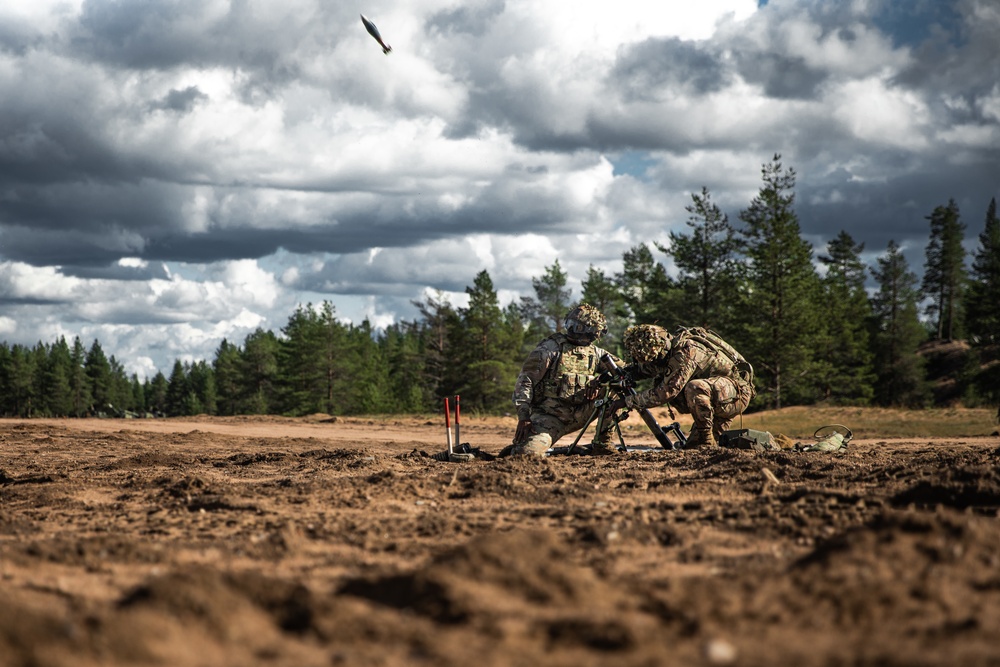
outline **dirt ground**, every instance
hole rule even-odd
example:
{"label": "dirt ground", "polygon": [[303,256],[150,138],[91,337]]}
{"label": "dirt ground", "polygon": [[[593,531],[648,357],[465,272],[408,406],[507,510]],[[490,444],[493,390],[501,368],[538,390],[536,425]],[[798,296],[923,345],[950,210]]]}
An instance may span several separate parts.
{"label": "dirt ground", "polygon": [[[0,665],[50,666],[189,665],[470,665],[479,667],[521,665],[999,665],[1000,658],[1000,437],[855,441],[837,454],[716,450],[448,463],[426,456],[444,450],[444,425],[413,419],[374,421],[314,419],[262,419],[0,421]],[[462,440],[495,455],[511,439],[514,419],[462,420]],[[655,444],[648,432],[627,429],[628,444]]]}

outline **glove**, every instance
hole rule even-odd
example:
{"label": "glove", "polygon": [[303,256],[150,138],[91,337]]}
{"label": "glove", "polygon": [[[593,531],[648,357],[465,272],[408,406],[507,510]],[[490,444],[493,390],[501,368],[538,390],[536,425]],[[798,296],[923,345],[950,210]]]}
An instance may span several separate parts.
{"label": "glove", "polygon": [[534,429],[530,420],[519,420],[516,429],[513,441],[515,444],[519,444],[527,440],[529,437],[535,433]]}

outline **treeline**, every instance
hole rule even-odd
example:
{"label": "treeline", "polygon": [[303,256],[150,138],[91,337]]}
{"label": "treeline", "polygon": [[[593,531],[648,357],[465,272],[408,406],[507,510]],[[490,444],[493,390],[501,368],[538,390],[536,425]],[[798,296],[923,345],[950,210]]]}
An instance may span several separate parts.
{"label": "treeline", "polygon": [[[441,397],[461,394],[464,409],[491,413],[507,411],[515,377],[526,354],[542,337],[560,328],[563,315],[578,300],[599,307],[609,320],[609,333],[601,345],[620,354],[623,329],[637,322],[712,327],[738,348],[756,367],[758,390],[754,408],[816,403],[921,407],[934,403],[925,361],[916,351],[928,340],[969,340],[951,374],[951,397],[969,406],[1000,403],[1000,224],[993,199],[969,267],[962,243],[966,229],[954,200],[937,207],[926,217],[930,230],[923,280],[917,281],[898,245],[891,241],[871,267],[863,259],[864,246],[842,230],[817,258],[802,234],[794,206],[795,173],[776,156],[762,167],[762,186],[734,226],[705,189],[692,196],[686,233],[670,232],[668,244],[640,244],[623,254],[621,272],[609,275],[591,265],[577,297],[570,292],[569,277],[557,259],[532,281],[534,295],[501,306],[489,272],[481,271],[467,290],[468,306],[456,307],[440,294],[415,303],[420,317],[375,332],[367,321],[357,325],[339,322],[333,303],[299,306],[279,333],[258,329],[238,344],[223,339],[212,362],[175,363],[171,371],[140,382],[113,357],[106,358],[97,340],[87,350],[78,339],[28,347],[0,345],[0,413],[11,416],[307,414],[421,413],[436,410]],[[665,270],[668,257],[677,269],[675,278]],[[865,285],[869,275],[876,286],[870,294]]]}

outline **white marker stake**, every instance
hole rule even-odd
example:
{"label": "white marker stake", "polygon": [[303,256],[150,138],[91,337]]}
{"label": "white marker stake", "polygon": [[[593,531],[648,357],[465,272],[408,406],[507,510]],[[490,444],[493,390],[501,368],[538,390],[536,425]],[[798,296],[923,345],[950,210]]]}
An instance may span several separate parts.
{"label": "white marker stake", "polygon": [[449,455],[453,453],[453,449],[452,434],[450,424],[450,408],[447,396],[444,400],[444,406],[447,442]]}

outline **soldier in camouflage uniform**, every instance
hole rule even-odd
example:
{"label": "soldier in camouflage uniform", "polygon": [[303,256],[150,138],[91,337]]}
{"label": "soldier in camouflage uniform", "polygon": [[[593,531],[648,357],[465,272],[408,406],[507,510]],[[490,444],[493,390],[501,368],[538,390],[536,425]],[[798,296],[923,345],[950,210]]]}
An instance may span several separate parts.
{"label": "soldier in camouflage uniform", "polygon": [[[513,402],[519,419],[511,454],[541,456],[564,435],[583,428],[593,413],[599,389],[600,361],[607,352],[593,344],[607,331],[605,318],[601,312],[588,304],[581,304],[567,313],[564,320],[565,332],[557,332],[544,339],[528,356],[516,381]],[[610,445],[614,423],[608,419],[603,431],[595,435],[592,445],[575,447],[582,453],[608,454],[613,451]],[[611,355],[618,366],[624,362]]]}
{"label": "soldier in camouflage uniform", "polygon": [[693,414],[694,424],[686,446],[691,448],[716,445],[718,436],[729,427],[733,419],[744,411],[755,393],[752,367],[739,353],[715,334],[703,329],[681,330],[675,337],[659,326],[643,324],[627,328],[623,341],[629,356],[634,363],[629,370],[634,379],[655,378],[653,387],[636,395],[617,399],[611,404],[612,408],[649,408],[669,404],[682,412]]}

